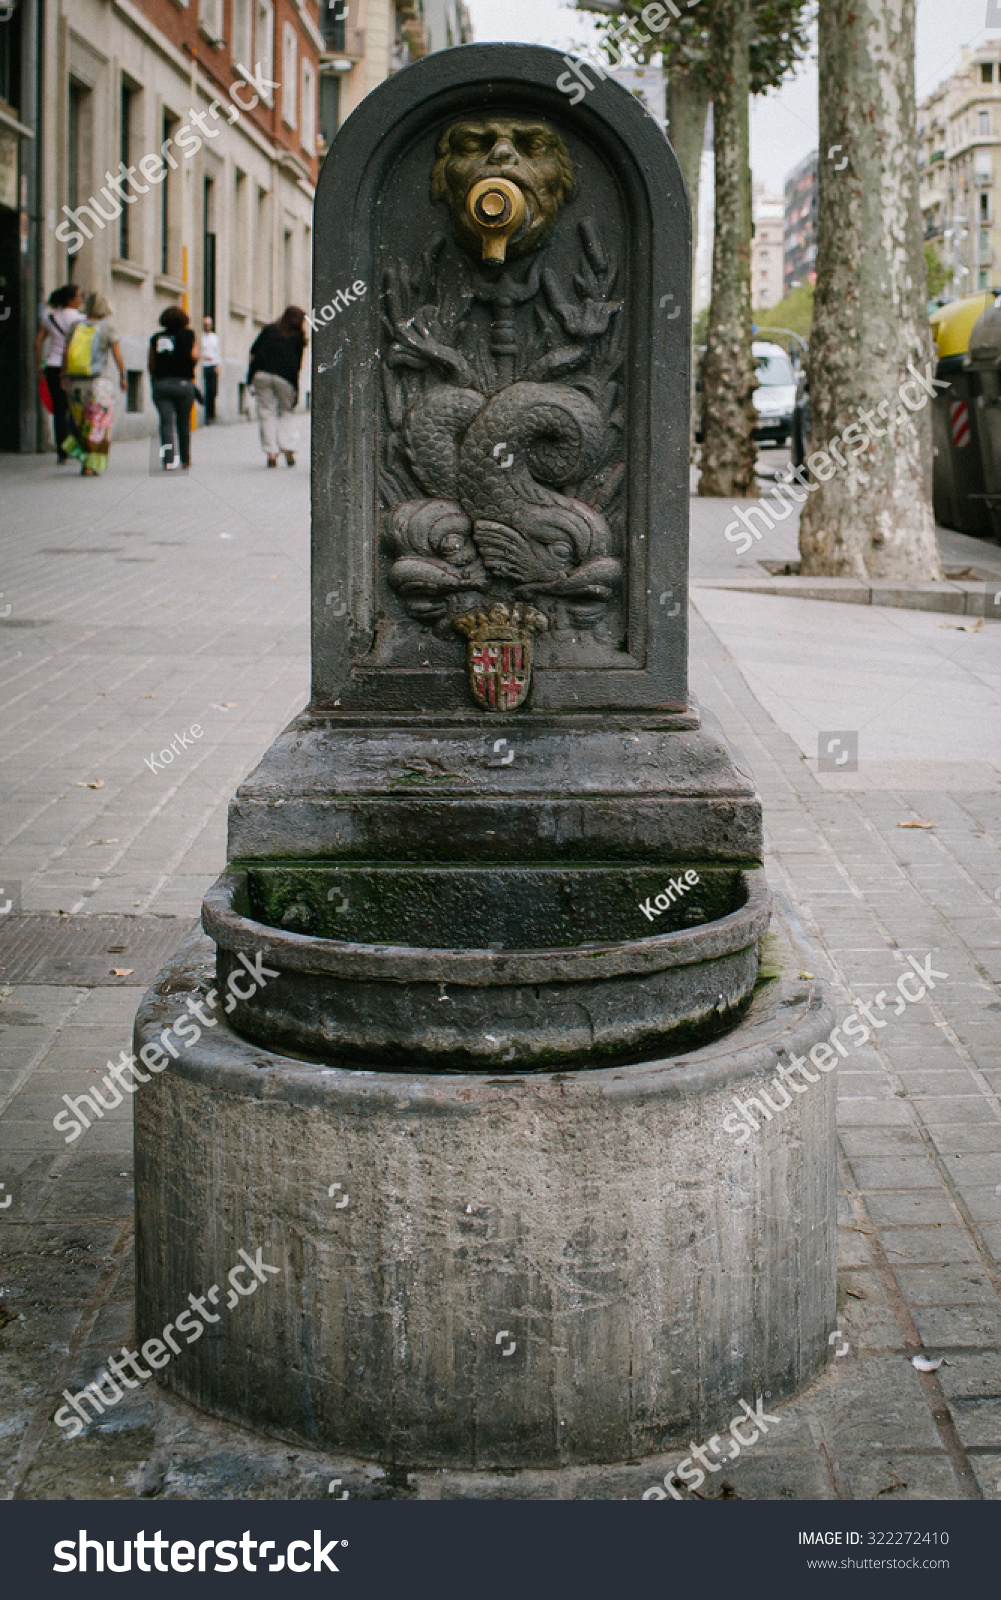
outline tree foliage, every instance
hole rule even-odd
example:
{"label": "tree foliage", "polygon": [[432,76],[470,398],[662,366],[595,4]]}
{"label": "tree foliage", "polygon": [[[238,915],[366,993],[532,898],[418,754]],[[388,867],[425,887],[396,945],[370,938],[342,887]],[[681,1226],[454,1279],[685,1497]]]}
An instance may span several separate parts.
{"label": "tree foliage", "polygon": [[754,310],[754,324],[763,330],[771,327],[786,328],[808,340],[810,335],[813,312],[814,290],[811,284],[802,284],[795,288],[776,306],[768,309]]}
{"label": "tree foliage", "polygon": [[933,242],[927,241],[924,246],[924,252],[928,277],[928,291],[930,299],[936,300],[951,281],[952,275],[951,269],[946,267],[936,246]]}
{"label": "tree foliage", "polygon": [[[600,13],[604,19],[600,38],[605,39],[613,29],[635,22],[642,33],[651,34],[649,43],[633,47],[629,33],[623,36],[638,62],[660,62],[672,74],[689,74],[708,80],[710,17],[713,0],[702,0],[697,10],[669,20],[661,32],[654,34],[640,20],[643,4],[616,5],[595,0],[578,0],[577,9]],[[809,49],[807,28],[813,10],[812,0],[751,0],[750,89],[755,95],[777,86]]]}

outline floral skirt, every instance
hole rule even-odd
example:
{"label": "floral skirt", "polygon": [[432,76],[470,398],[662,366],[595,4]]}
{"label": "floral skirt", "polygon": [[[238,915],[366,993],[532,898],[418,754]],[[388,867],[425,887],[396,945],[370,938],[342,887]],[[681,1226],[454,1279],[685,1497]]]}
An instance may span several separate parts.
{"label": "floral skirt", "polygon": [[67,441],[64,447],[66,452],[82,462],[83,467],[97,473],[103,472],[108,466],[116,389],[113,381],[103,378],[71,378],[67,382],[67,400],[73,421],[75,438]]}

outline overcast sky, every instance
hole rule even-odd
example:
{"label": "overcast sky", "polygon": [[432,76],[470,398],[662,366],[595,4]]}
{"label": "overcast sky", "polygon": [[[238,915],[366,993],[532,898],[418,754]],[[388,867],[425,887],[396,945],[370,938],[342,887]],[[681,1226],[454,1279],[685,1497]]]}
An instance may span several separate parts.
{"label": "overcast sky", "polygon": [[[787,173],[817,145],[817,74],[815,57],[778,90],[752,102],[751,131],[753,176],[780,193]],[[562,49],[585,42],[594,32],[594,19],[557,0],[468,0],[477,41],[510,40],[551,45]],[[1001,28],[985,29],[989,0],[918,0],[917,88],[921,98],[956,67],[962,46],[979,44],[987,36],[995,38],[1001,47]]]}

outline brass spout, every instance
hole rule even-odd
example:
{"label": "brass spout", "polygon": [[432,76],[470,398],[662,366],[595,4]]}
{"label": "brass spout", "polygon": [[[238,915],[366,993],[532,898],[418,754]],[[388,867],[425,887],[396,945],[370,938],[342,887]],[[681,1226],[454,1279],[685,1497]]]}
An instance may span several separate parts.
{"label": "brass spout", "polygon": [[504,178],[488,178],[480,180],[470,188],[466,200],[466,212],[481,241],[481,259],[501,263],[505,262],[507,242],[522,222],[526,208],[524,195],[519,186]]}

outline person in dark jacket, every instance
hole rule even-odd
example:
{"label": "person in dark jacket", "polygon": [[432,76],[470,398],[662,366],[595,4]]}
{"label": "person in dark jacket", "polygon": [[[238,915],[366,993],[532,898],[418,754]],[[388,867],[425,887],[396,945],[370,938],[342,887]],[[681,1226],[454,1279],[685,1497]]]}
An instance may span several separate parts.
{"label": "person in dark jacket", "polygon": [[295,466],[295,424],[290,418],[298,399],[298,383],[302,359],[307,340],[304,328],[306,313],[298,306],[288,306],[278,321],[265,327],[251,347],[247,383],[252,384],[257,405],[261,445],[266,455],[268,468],[277,467],[278,452],[284,453],[288,466]]}
{"label": "person in dark jacket", "polygon": [[195,395],[194,376],[198,354],[187,314],[179,306],[169,306],[161,314],[159,320],[162,331],[153,335],[149,343],[148,369],[152,380],[152,394],[160,419],[160,454],[165,470],[177,469],[178,461],[175,446],[175,431],[182,469],[190,469],[190,419]]}

